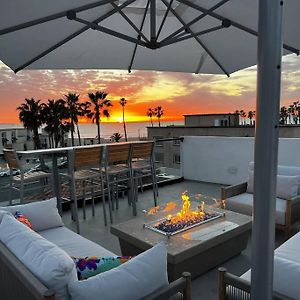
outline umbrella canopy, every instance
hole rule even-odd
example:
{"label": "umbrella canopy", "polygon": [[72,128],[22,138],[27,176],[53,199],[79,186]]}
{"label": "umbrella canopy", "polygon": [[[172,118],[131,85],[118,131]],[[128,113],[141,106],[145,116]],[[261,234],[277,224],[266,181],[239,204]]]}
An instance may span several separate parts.
{"label": "umbrella canopy", "polygon": [[[48,0],[12,0],[1,3],[0,22],[0,59],[16,72],[23,69],[127,69],[169,71],[215,74],[228,74],[256,64],[257,35],[258,27],[258,0],[109,0],[62,0],[58,1]],[[299,54],[300,41],[298,37],[300,0],[289,0],[285,2],[284,16],[284,54],[295,53]]]}

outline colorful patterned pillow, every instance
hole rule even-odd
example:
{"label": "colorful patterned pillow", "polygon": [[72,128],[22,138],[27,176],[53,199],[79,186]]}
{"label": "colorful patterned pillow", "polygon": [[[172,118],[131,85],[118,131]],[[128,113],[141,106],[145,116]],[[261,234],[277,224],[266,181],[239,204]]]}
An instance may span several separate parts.
{"label": "colorful patterned pillow", "polygon": [[32,225],[28,218],[23,214],[19,211],[16,211],[14,217],[19,221],[31,229],[32,229]]}
{"label": "colorful patterned pillow", "polygon": [[107,271],[119,266],[134,257],[129,256],[125,256],[119,257],[120,256],[98,258],[94,256],[90,256],[92,257],[82,257],[80,258],[72,257],[76,266],[77,274],[79,280],[82,280]]}

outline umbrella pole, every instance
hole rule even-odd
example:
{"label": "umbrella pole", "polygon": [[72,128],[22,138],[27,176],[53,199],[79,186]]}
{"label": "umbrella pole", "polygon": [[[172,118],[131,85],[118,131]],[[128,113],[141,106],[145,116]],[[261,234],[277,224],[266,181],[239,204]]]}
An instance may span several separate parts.
{"label": "umbrella pole", "polygon": [[277,164],[278,158],[279,117],[280,99],[281,70],[282,40],[282,10],[283,1],[277,0],[259,0],[259,14],[258,55],[256,121],[255,154],[254,181],[254,199],[252,245],[251,299],[272,299],[273,283],[273,268],[275,240],[275,208]]}

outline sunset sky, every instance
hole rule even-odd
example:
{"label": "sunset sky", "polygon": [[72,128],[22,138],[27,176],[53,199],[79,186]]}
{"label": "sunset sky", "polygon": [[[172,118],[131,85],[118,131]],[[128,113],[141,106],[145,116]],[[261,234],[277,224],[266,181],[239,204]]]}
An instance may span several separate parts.
{"label": "sunset sky", "polygon": [[[18,123],[18,117],[16,109],[26,98],[32,98],[44,100],[51,99],[58,99],[68,92],[77,92],[82,100],[87,100],[87,92],[94,92],[98,90],[104,90],[110,93],[108,97],[114,104],[110,121],[116,122],[121,121],[121,108],[117,101],[124,96],[128,102],[126,109],[126,121],[147,121],[146,112],[149,107],[153,108],[159,105],[163,107],[165,111],[164,120],[181,120],[183,114],[200,113],[222,113],[232,112],[236,110],[255,110],[256,84],[256,66],[232,74],[230,78],[220,75],[197,75],[193,74],[141,71],[134,71],[130,74],[125,71],[69,70],[41,71],[21,71],[17,75],[0,61],[0,123]],[[283,58],[282,105],[287,105],[300,98],[300,57],[292,55]]]}

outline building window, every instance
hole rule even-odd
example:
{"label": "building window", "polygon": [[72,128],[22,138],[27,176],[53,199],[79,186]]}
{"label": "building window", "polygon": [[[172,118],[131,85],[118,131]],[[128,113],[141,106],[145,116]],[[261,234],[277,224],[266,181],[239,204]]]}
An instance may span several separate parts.
{"label": "building window", "polygon": [[5,146],[6,145],[8,141],[7,137],[7,133],[6,132],[2,132],[1,135],[2,141],[2,145]]}
{"label": "building window", "polygon": [[178,154],[174,154],[173,157],[173,163],[176,164],[180,164],[180,155]]}
{"label": "building window", "polygon": [[14,129],[12,132],[11,130],[11,137],[12,143],[15,143],[17,141],[16,132]]}
{"label": "building window", "polygon": [[153,154],[155,155],[155,162],[158,163],[163,163],[164,159],[164,154],[162,153],[157,153]]}

